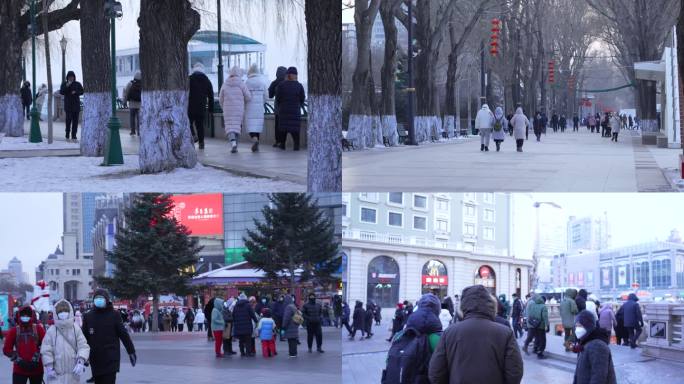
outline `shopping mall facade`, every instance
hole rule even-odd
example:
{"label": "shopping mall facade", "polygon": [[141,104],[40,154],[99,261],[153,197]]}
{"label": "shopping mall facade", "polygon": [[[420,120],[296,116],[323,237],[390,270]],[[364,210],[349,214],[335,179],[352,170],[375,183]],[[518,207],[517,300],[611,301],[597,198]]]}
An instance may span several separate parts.
{"label": "shopping mall facade", "polygon": [[364,302],[372,300],[383,308],[392,307],[398,302],[405,300],[414,301],[426,292],[436,292],[441,296],[460,294],[464,287],[481,283],[496,295],[517,293],[523,295],[529,293],[529,274],[532,267],[532,259],[518,258],[512,254],[512,197],[508,194],[463,193],[356,193],[343,195],[342,246],[346,267],[343,277],[344,296],[349,301],[360,300]]}

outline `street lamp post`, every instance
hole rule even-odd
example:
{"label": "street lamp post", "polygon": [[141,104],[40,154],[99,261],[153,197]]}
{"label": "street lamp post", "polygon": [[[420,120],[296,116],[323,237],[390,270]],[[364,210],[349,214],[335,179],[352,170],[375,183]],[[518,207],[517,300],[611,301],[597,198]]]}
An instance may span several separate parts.
{"label": "street lamp post", "polygon": [[120,2],[112,0],[108,0],[105,6],[105,16],[110,19],[111,51],[111,96],[112,114],[108,124],[108,130],[105,145],[104,157],[102,166],[123,165],[123,157],[119,132],[121,125],[116,113],[116,56],[115,27],[115,18],[122,17],[122,6]]}
{"label": "street lamp post", "polygon": [[61,81],[64,81],[66,77],[65,62],[65,54],[67,46],[67,41],[65,37],[63,36],[59,43],[61,48],[62,54],[62,76]]}
{"label": "street lamp post", "polygon": [[413,79],[413,18],[412,14],[413,10],[413,0],[408,1],[408,68],[407,72],[408,76],[408,86],[407,90],[408,98],[408,145],[418,145],[415,135],[414,116],[415,116],[414,101],[415,91]]}
{"label": "street lamp post", "polygon": [[218,35],[217,39],[218,49],[218,64],[217,68],[218,74],[217,73],[218,79],[218,89],[220,90],[222,86],[223,82],[223,71],[222,48],[222,44],[221,13],[221,1],[217,0],[217,7],[218,29]]}
{"label": "street lamp post", "polygon": [[25,82],[26,80],[26,58],[22,53],[22,82]]}
{"label": "street lamp post", "polygon": [[484,40],[481,43],[481,87],[480,106],[484,105],[486,102],[486,74],[485,57],[486,59],[485,50],[485,45]]}
{"label": "street lamp post", "polygon": [[31,124],[29,142],[34,143],[42,142],[42,137],[39,124],[39,112],[36,107],[36,52],[35,41],[36,29],[35,12],[36,14],[35,5],[35,0],[30,0],[30,7],[31,28],[32,46],[32,82],[33,90],[32,94],[33,98],[32,108],[30,113],[31,117]]}

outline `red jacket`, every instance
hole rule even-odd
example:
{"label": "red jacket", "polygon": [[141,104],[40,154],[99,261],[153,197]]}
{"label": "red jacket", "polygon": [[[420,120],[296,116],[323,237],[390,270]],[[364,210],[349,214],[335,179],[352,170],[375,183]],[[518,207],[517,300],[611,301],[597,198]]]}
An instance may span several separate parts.
{"label": "red jacket", "polygon": [[[7,331],[3,348],[3,352],[6,356],[11,357],[15,351],[21,359],[29,363],[36,352],[40,355],[40,346],[36,342],[36,338],[34,334],[34,328],[40,344],[45,336],[45,330],[41,323],[36,321],[35,313],[32,311],[31,319],[28,324],[22,324],[19,319],[19,314],[25,308],[21,308],[16,315],[16,323],[21,325],[12,327]],[[36,369],[30,370],[23,369],[15,362],[13,365],[13,373],[26,376],[43,375],[43,366],[40,357]],[[17,333],[19,328],[19,336]]]}

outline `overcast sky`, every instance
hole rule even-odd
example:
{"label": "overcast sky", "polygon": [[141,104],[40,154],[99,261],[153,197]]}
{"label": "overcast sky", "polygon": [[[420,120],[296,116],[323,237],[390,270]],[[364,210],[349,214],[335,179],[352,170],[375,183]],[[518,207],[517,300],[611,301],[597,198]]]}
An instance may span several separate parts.
{"label": "overcast sky", "polygon": [[[300,82],[306,83],[307,76],[306,43],[306,33],[303,6],[295,6],[288,11],[283,23],[277,24],[275,7],[267,7],[265,13],[257,1],[253,1],[253,7],[240,13],[233,11],[228,6],[232,2],[224,0],[222,11],[222,30],[240,34],[254,39],[267,46],[265,58],[265,73],[268,78],[274,77],[277,66],[294,66],[298,68]],[[68,42],[66,60],[67,71],[73,69],[81,80],[80,26],[76,20],[66,24],[62,29],[50,33],[51,48],[52,74],[55,85],[61,76],[61,52],[59,41],[64,34]],[[117,50],[137,47],[139,42],[139,29],[137,25],[137,19],[139,12],[139,0],[121,0],[123,7],[123,17],[116,21]],[[201,30],[216,30],[216,2],[207,0],[193,0],[201,16]],[[44,51],[42,47],[38,51],[37,66],[37,83],[46,82]],[[27,78],[31,79],[30,40],[26,47],[29,58],[27,62]],[[244,0],[240,4],[251,4]]]}
{"label": "overcast sky", "polygon": [[594,215],[599,216],[606,212],[612,238],[612,246],[622,246],[654,240],[666,240],[672,229],[677,229],[684,235],[684,195],[673,193],[646,194],[626,193],[556,193],[536,194],[532,194],[534,201],[551,201],[560,205],[567,216],[573,215],[579,217]]}
{"label": "overcast sky", "polygon": [[62,210],[62,193],[0,193],[0,254],[0,269],[6,269],[9,261],[15,256],[23,262],[23,271],[28,273],[30,283],[35,281],[35,269],[50,253],[54,251],[57,245],[61,245],[61,237],[63,229]]}
{"label": "overcast sky", "polygon": [[[566,216],[574,215],[580,217],[591,215],[601,215],[607,211],[612,237],[612,246],[629,245],[658,239],[664,241],[675,227],[684,233],[684,195],[671,193],[647,194],[621,194],[599,193],[594,194],[562,193],[550,193],[548,194],[530,194],[532,201],[547,201],[554,202],[562,206]],[[62,210],[62,193],[43,193],[39,194],[27,193],[0,193],[0,269],[5,269],[9,260],[16,256],[22,261],[24,271],[28,273],[31,283],[35,278],[34,270],[60,242],[63,229]],[[520,212],[529,212],[529,222],[516,231],[518,236],[534,236],[534,216],[529,199],[519,199],[519,204],[526,204]]]}

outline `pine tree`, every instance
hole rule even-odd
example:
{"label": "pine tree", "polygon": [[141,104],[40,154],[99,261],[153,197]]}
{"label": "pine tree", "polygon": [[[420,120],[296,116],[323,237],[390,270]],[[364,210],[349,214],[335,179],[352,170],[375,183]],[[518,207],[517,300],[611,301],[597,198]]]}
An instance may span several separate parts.
{"label": "pine tree", "polygon": [[254,220],[256,230],[248,230],[244,240],[247,251],[244,256],[245,260],[258,269],[264,271],[269,280],[278,281],[284,274],[289,280],[291,292],[295,290],[295,271],[301,270],[299,282],[312,281],[320,285],[336,280],[331,275],[339,269],[341,262],[339,255],[339,245],[335,238],[334,225],[331,219],[327,217],[310,195],[289,193],[269,194],[270,205],[263,208],[263,221]]}
{"label": "pine tree", "polygon": [[169,195],[157,194],[139,194],[134,196],[132,205],[125,210],[125,226],[116,234],[116,244],[112,251],[107,253],[106,257],[115,267],[114,276],[110,278],[104,277],[95,278],[98,284],[108,289],[115,295],[123,298],[132,299],[149,294],[153,297],[152,322],[152,331],[158,331],[158,310],[160,294],[171,292],[181,295],[190,292],[189,282],[193,275],[192,268],[202,247],[198,245],[197,238],[190,237],[190,232],[171,215],[174,204]]}

